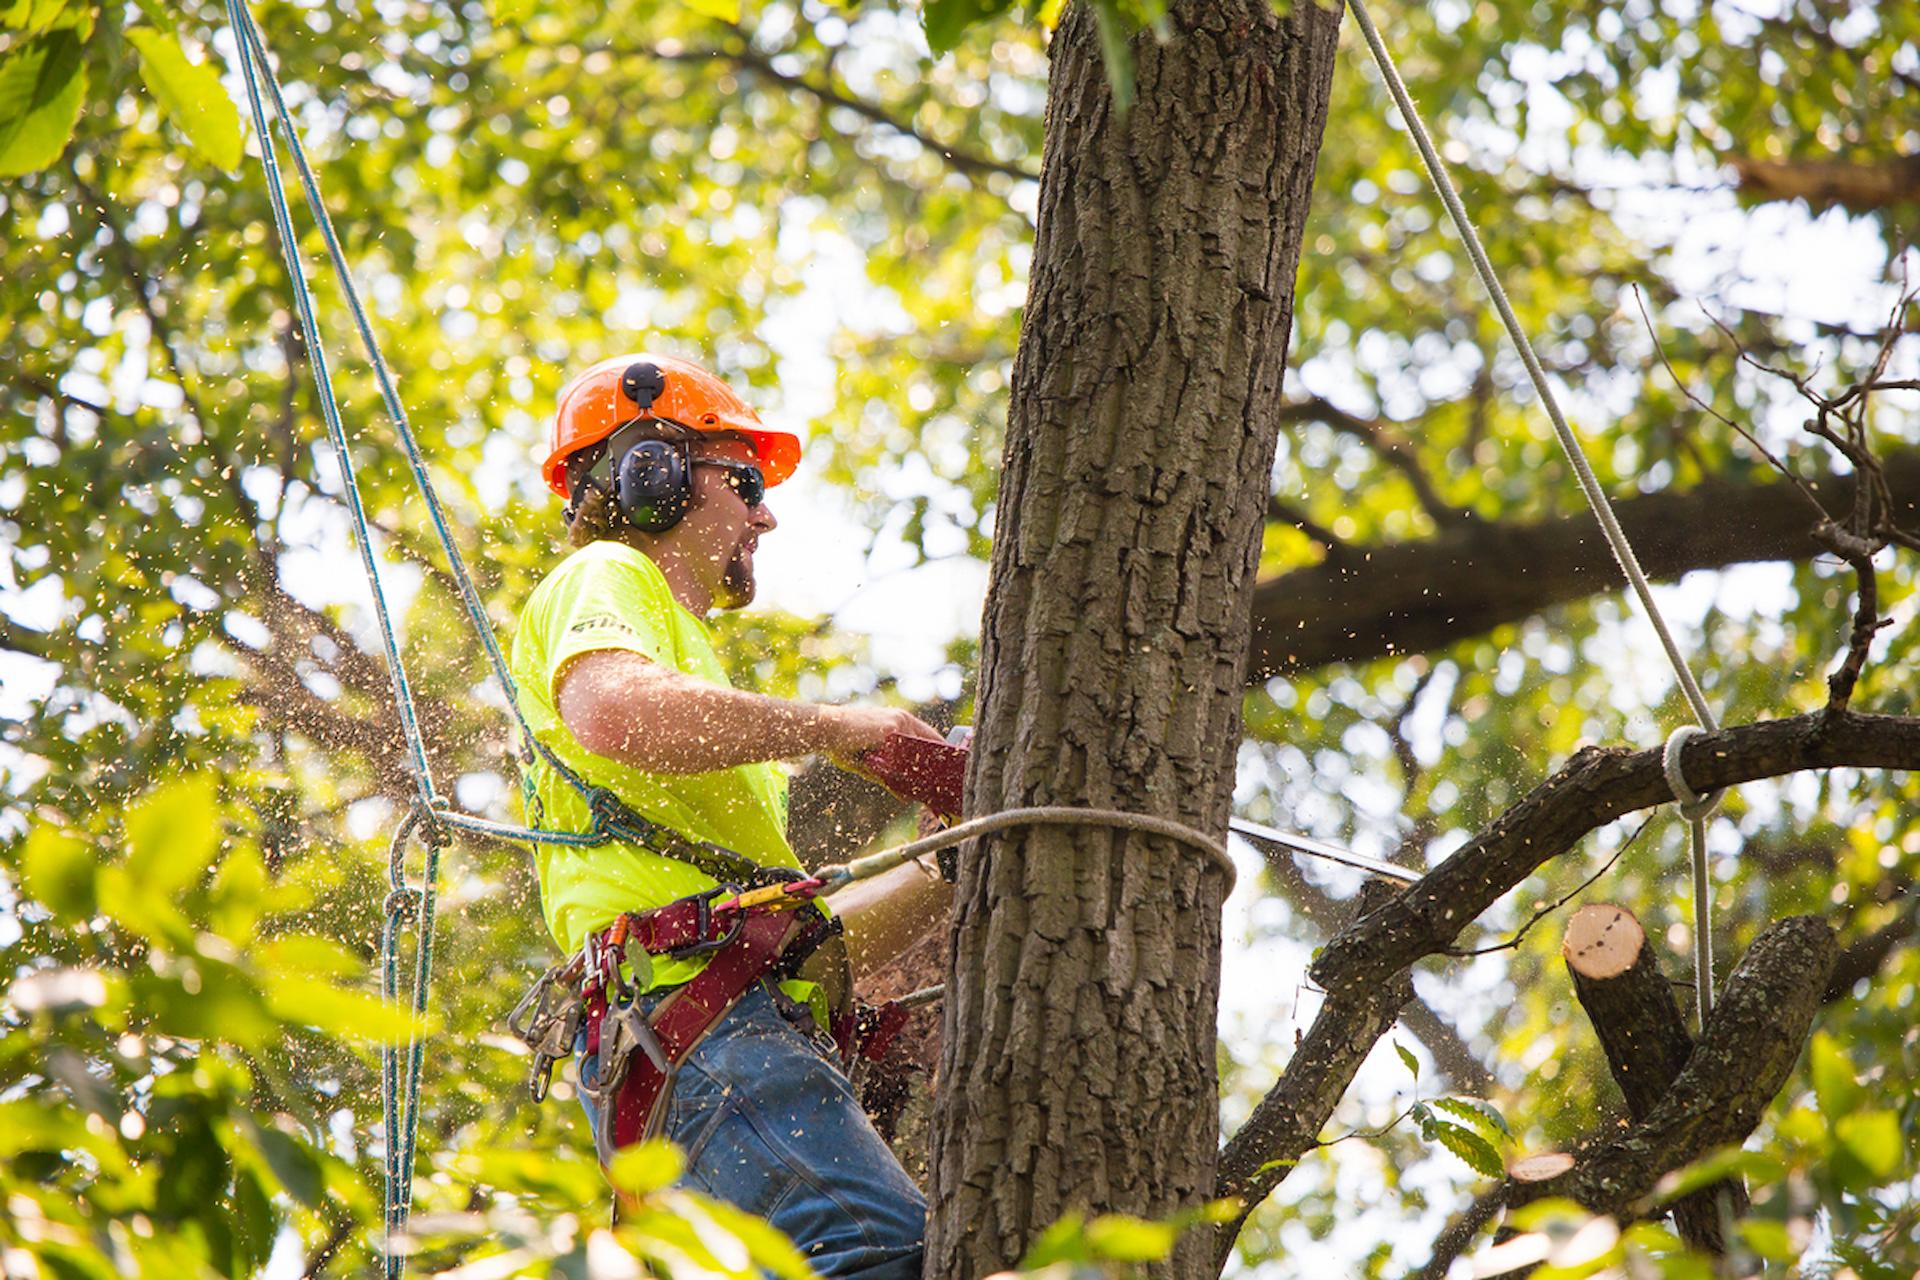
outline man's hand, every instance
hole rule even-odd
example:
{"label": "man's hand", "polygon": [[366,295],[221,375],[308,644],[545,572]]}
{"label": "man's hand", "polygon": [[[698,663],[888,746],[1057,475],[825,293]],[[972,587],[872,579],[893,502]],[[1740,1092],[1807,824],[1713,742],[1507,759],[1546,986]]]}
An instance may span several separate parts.
{"label": "man's hand", "polygon": [[827,754],[841,768],[870,777],[860,765],[860,757],[879,746],[891,734],[927,739],[938,742],[944,741],[939,732],[908,712],[895,708],[859,706],[821,707],[824,717],[825,739],[822,745]]}

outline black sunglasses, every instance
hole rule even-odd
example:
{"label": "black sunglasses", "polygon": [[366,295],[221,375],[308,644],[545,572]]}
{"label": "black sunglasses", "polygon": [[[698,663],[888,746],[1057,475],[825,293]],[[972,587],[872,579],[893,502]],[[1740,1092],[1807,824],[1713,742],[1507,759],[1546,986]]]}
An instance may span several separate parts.
{"label": "black sunglasses", "polygon": [[714,467],[726,473],[725,481],[736,493],[744,505],[750,509],[760,504],[765,496],[766,486],[763,472],[757,465],[734,459],[696,456],[692,458],[693,465]]}

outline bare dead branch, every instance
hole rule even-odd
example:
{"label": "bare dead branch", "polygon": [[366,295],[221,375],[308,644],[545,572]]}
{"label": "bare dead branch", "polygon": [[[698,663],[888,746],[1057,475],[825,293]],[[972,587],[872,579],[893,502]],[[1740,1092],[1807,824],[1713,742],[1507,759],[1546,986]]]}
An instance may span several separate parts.
{"label": "bare dead branch", "polygon": [[1692,391],[1673,366],[1659,337],[1640,288],[1636,283],[1632,291],[1651,340],[1664,367],[1676,386],[1689,402],[1737,434],[1780,474],[1796,485],[1821,520],[1831,520],[1831,516],[1807,484],[1757,438],[1748,428],[1722,413]]}

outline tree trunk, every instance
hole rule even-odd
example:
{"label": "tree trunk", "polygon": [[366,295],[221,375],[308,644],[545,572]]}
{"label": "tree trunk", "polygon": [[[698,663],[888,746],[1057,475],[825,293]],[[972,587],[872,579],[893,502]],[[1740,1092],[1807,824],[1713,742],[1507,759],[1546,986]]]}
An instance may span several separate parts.
{"label": "tree trunk", "polygon": [[[1074,7],[1056,32],[1030,293],[1014,376],[981,667],[981,712],[968,783],[971,813],[1046,803],[1106,807],[1172,817],[1223,839],[1238,744],[1254,572],[1268,490],[1299,249],[1330,90],[1340,10],[1297,0],[1283,19],[1266,0],[1200,0],[1175,6],[1165,41],[1137,38],[1137,98],[1129,115],[1116,112],[1092,13]],[[1013,1263],[1053,1220],[1073,1209],[1164,1217],[1209,1197],[1217,1148],[1216,1022],[1223,875],[1203,856],[1177,842],[1092,826],[1016,830],[963,848],[934,1128],[928,1275],[972,1280]],[[1210,1274],[1205,1233],[1192,1233],[1157,1275]]]}

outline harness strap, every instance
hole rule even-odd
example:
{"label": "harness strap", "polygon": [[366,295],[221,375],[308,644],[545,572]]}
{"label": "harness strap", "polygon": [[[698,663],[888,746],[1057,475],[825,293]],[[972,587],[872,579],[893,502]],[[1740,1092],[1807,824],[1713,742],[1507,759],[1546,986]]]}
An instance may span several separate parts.
{"label": "harness strap", "polygon": [[[790,945],[809,930],[810,921],[784,913],[766,912],[749,916],[736,941],[718,952],[700,974],[665,997],[647,1021],[671,1069],[684,1061],[744,994],[779,966]],[[635,1057],[615,1098],[611,1116],[603,1117],[602,1132],[610,1134],[610,1150],[617,1150],[655,1136],[663,1123],[670,1076],[646,1056]]]}

